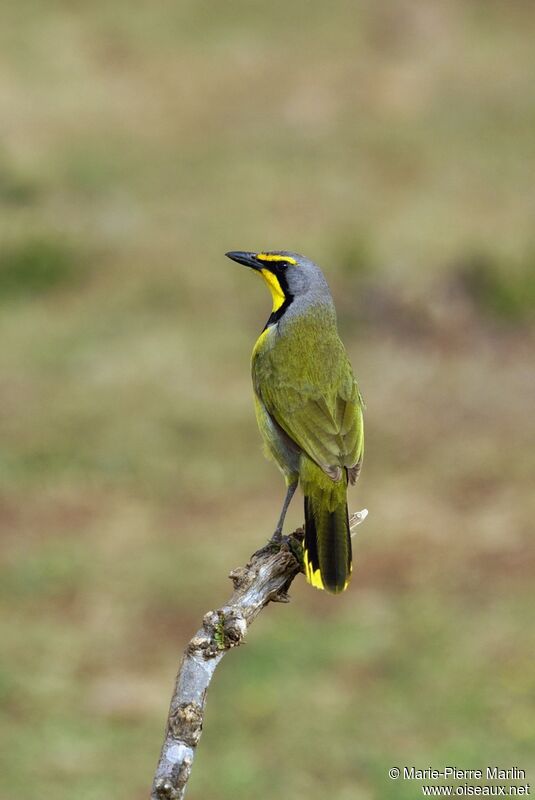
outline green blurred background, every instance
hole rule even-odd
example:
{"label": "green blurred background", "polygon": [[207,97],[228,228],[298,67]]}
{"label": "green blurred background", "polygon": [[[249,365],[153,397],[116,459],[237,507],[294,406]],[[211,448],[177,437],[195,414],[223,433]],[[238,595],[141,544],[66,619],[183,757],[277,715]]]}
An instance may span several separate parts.
{"label": "green blurred background", "polygon": [[[6,0],[0,13],[0,237],[1,538],[0,789],[1,800],[145,799],[159,752],[168,703],[181,650],[206,610],[224,602],[231,588],[226,576],[272,533],[284,487],[275,467],[263,459],[252,404],[248,355],[271,307],[267,292],[255,277],[223,257],[226,249],[292,249],[323,264],[338,305],[340,325],[367,403],[367,452],[362,475],[349,506],[371,510],[355,541],[357,567],[349,592],[333,599],[295,580],[291,606],[270,607],[252,628],[246,647],[228,655],[215,676],[190,789],[190,800],[336,797],[341,800],[412,799],[420,794],[415,783],[387,780],[389,766],[518,767],[533,771],[533,707],[534,493],[535,113],[535,4],[518,0],[310,2],[54,2]],[[290,510],[289,526],[301,524],[301,501]]]}

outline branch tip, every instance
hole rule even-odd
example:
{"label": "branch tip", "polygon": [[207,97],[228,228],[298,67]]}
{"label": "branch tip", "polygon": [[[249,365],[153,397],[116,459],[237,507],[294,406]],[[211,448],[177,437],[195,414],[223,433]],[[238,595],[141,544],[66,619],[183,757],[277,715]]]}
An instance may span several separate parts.
{"label": "branch tip", "polygon": [[365,520],[368,515],[368,509],[363,509],[353,513],[350,518],[349,521],[351,536],[357,535],[355,528]]}

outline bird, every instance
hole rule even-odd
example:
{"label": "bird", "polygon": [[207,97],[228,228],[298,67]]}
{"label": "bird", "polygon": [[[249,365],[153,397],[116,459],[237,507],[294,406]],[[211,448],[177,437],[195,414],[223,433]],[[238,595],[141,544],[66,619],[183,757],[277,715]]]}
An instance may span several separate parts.
{"label": "bird", "polygon": [[260,252],[228,251],[226,257],[250,268],[262,277],[271,292],[272,311],[253,348],[251,366],[256,416],[267,457],[275,461],[286,481],[286,495],[275,531],[270,542],[281,542],[285,515],[299,483],[304,496],[304,517],[303,563],[306,580],[314,587],[336,594],[348,588],[352,570],[352,553],[347,498],[348,484],[354,484],[360,472],[364,452],[363,401],[346,351],[338,333],[335,307],[327,282],[319,266],[296,252],[278,250]]}

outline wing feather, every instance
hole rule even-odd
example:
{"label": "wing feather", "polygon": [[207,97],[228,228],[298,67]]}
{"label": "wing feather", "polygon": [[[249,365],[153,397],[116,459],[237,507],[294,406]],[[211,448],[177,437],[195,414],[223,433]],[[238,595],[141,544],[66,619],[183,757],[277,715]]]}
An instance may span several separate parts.
{"label": "wing feather", "polygon": [[316,388],[312,393],[308,387],[295,388],[265,385],[257,387],[268,412],[297,445],[328,474],[336,480],[341,474],[341,467],[353,468],[362,460],[363,440],[363,430],[361,401],[356,383],[352,377],[349,393],[346,386],[332,386],[329,392],[319,396]]}
{"label": "wing feather", "polygon": [[295,444],[323,469],[334,480],[338,480],[344,468],[348,470],[350,479],[356,477],[363,453],[363,433],[362,400],[345,349],[336,332],[334,315],[328,304],[319,306],[304,317],[298,317],[281,330],[284,319],[261,336],[253,352],[252,374],[255,391],[270,416]]}

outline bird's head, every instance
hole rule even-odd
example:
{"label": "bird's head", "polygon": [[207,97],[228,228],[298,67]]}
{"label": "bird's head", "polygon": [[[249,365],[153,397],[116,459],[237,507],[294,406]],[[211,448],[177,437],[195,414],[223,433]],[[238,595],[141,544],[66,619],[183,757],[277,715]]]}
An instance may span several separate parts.
{"label": "bird's head", "polygon": [[269,288],[272,296],[274,314],[280,312],[294,300],[313,292],[319,296],[323,293],[330,297],[328,288],[320,268],[313,262],[298,253],[287,251],[266,251],[258,252],[233,251],[225,253],[227,257],[256,271],[262,276]]}

